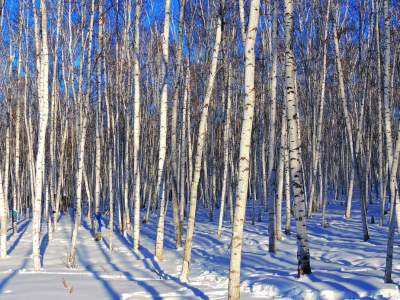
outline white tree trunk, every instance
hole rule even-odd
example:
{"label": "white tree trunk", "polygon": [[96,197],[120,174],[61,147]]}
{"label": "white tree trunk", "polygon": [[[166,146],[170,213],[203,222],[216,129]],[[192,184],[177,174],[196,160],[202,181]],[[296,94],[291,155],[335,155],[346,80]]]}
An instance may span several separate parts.
{"label": "white tree trunk", "polygon": [[348,200],[345,218],[350,219],[351,199],[352,201],[354,175],[356,175],[358,181],[359,191],[359,200],[361,208],[361,212],[363,227],[364,241],[369,240],[369,232],[368,225],[366,217],[366,212],[362,195],[360,180],[360,175],[358,163],[356,154],[357,154],[359,147],[359,138],[356,139],[356,148],[354,152],[353,143],[353,137],[351,124],[350,117],[347,106],[347,101],[345,92],[343,74],[340,56],[339,45],[339,38],[340,38],[336,22],[335,21],[334,35],[335,57],[338,74],[339,83],[340,89],[340,96],[343,108],[343,112],[345,120],[346,127],[346,131],[348,139],[350,158],[352,162],[351,169],[350,180],[348,192]]}
{"label": "white tree trunk", "polygon": [[182,243],[181,236],[182,234],[179,219],[178,191],[178,183],[177,179],[178,175],[178,169],[177,164],[178,160],[177,151],[177,122],[178,104],[179,86],[182,60],[183,44],[183,29],[185,12],[186,0],[182,0],[180,3],[179,28],[178,27],[179,33],[177,43],[176,63],[174,85],[174,90],[173,107],[171,125],[171,147],[172,185],[172,195],[173,215],[175,234],[176,247],[178,248],[182,247]]}
{"label": "white tree trunk", "polygon": [[[391,54],[390,56],[391,40],[390,24],[389,9],[389,0],[383,0],[384,20],[385,37],[384,60],[383,88],[384,110],[384,125],[386,141],[386,155],[387,163],[389,168],[388,173],[388,178],[390,178],[392,171],[396,173],[397,169],[394,170],[391,168],[393,163],[393,148],[392,141],[391,122],[391,118],[392,110],[389,91],[390,79],[390,62]],[[393,205],[393,202],[390,203]]]}
{"label": "white tree trunk", "polygon": [[242,249],[243,229],[247,198],[249,172],[250,162],[251,138],[254,112],[255,98],[255,88],[254,84],[255,70],[255,43],[257,35],[257,28],[258,28],[260,0],[252,0],[250,6],[250,13],[244,53],[245,77],[245,97],[243,121],[242,126],[240,142],[239,167],[238,187],[232,235],[232,240],[230,266],[228,293],[230,300],[236,299],[240,299],[240,272]]}
{"label": "white tree trunk", "polygon": [[[85,147],[87,132],[87,124],[89,105],[89,91],[84,98],[82,85],[83,77],[83,72],[80,73],[78,103],[81,108],[80,121],[80,132],[78,154],[78,166],[76,181],[76,209],[73,234],[71,244],[69,263],[73,266],[75,266],[76,254],[76,249],[78,229],[81,225],[82,205],[82,191],[83,179]],[[91,56],[93,47],[92,43],[93,35],[93,28],[95,11],[94,6],[94,0],[91,1],[91,14],[89,32],[88,72],[88,77],[92,73],[91,60]],[[90,84],[91,80],[88,80],[87,90],[90,91]],[[80,61],[84,64],[84,58]],[[83,46],[83,51],[85,50],[85,46]]]}
{"label": "white tree trunk", "polygon": [[[182,270],[179,278],[181,282],[187,282],[189,279],[189,271],[191,258],[191,254],[193,242],[194,223],[195,219],[197,203],[197,192],[200,174],[206,129],[209,106],[213,89],[217,66],[222,32],[222,9],[223,5],[221,2],[220,4],[217,27],[216,28],[216,36],[211,65],[211,69],[204,101],[199,127],[197,145],[197,149],[193,179],[191,180],[190,199],[190,209],[188,219],[186,238],[184,250]],[[189,167],[191,164],[191,150],[189,150]],[[192,174],[190,169],[189,175]],[[190,119],[188,123],[190,125]],[[190,149],[190,142],[189,147]]]}
{"label": "white tree trunk", "polygon": [[141,4],[141,0],[136,2],[135,23],[135,39],[134,72],[134,142],[134,176],[135,181],[134,202],[134,247],[133,251],[138,251],[140,246],[140,170],[139,166],[140,162],[140,71],[139,56],[140,34],[140,22]]}
{"label": "white tree trunk", "polygon": [[286,92],[288,127],[288,137],[290,161],[291,184],[294,196],[294,206],[296,222],[297,244],[298,248],[297,252],[298,264],[298,276],[311,273],[310,258],[306,226],[305,209],[305,204],[302,167],[300,159],[300,142],[298,136],[298,124],[297,120],[299,117],[296,105],[295,82],[295,75],[294,73],[296,64],[294,54],[294,12],[292,0],[284,0],[285,6],[284,12],[285,20],[285,41],[286,65],[285,70],[286,85]]}
{"label": "white tree trunk", "polygon": [[95,205],[94,232],[94,241],[101,241],[101,210],[100,206],[101,188],[101,133],[102,129],[101,118],[101,97],[102,73],[101,69],[102,61],[101,55],[102,51],[102,47],[103,41],[102,42],[103,22],[103,15],[102,3],[99,3],[99,18],[98,41],[98,48],[97,53],[98,57],[97,68],[97,82],[98,96],[96,116],[96,137],[95,142],[96,146],[95,169],[95,193],[94,195]]}
{"label": "white tree trunk", "polygon": [[[165,176],[166,139],[167,137],[167,107],[168,85],[167,78],[168,80],[168,72],[167,68],[168,60],[169,31],[170,19],[170,10],[171,0],[165,0],[165,10],[164,31],[161,39],[162,43],[162,90],[160,106],[160,128],[159,151],[158,176],[157,182],[159,203],[160,201],[162,204],[163,192],[163,188]],[[157,233],[155,255],[159,261],[162,261],[164,226],[164,215],[163,209],[160,208],[160,215],[157,229]]]}
{"label": "white tree trunk", "polygon": [[104,60],[104,71],[105,83],[106,81],[104,92],[105,90],[105,97],[107,113],[107,140],[108,146],[107,144],[108,158],[108,169],[107,167],[108,175],[108,186],[109,208],[109,250],[113,252],[113,233],[114,227],[113,229],[114,221],[114,180],[113,163],[114,159],[113,155],[113,136],[114,122],[107,89],[108,89],[108,83],[107,85],[108,79],[107,72],[105,66],[106,62]]}
{"label": "white tree trunk", "polygon": [[[15,132],[15,161],[14,165],[15,171],[14,187],[13,192],[13,217],[12,215],[13,223],[13,232],[14,234],[18,233],[17,222],[18,201],[20,201],[20,180],[19,176],[20,154],[20,119],[21,121],[20,95],[22,84],[21,70],[22,62],[22,56],[20,55],[18,59],[17,76],[17,90],[16,109]],[[18,44],[18,49],[19,53],[22,53],[22,28],[24,16],[24,7],[22,2],[20,2],[19,5]]]}
{"label": "white tree trunk", "polygon": [[[312,208],[312,204],[316,187],[317,167],[321,156],[321,152],[322,128],[323,116],[324,112],[325,96],[326,71],[327,43],[323,42],[323,54],[322,63],[323,67],[322,72],[321,89],[321,93],[319,114],[317,127],[316,146],[316,153],[315,153],[312,165],[312,181],[310,193],[310,206],[308,210],[308,217],[311,218]],[[324,41],[326,41],[328,32],[329,21],[330,5],[330,0],[328,0],[327,7],[325,28],[324,31]]]}
{"label": "white tree trunk", "polygon": [[276,240],[276,205],[275,201],[276,185],[276,171],[274,167],[275,153],[275,134],[277,87],[277,53],[278,41],[277,37],[278,25],[279,1],[277,0],[274,3],[274,10],[272,32],[272,52],[271,97],[271,101],[269,118],[270,122],[269,127],[268,172],[267,175],[268,181],[268,185],[272,187],[271,197],[267,195],[268,219],[269,250],[269,252],[276,253],[277,249]]}
{"label": "white tree trunk", "polygon": [[229,63],[228,72],[227,77],[228,75],[228,92],[226,104],[225,122],[224,131],[224,166],[222,182],[222,189],[221,198],[220,213],[218,231],[216,235],[221,236],[224,211],[226,195],[226,189],[228,177],[229,153],[229,144],[230,138],[229,140],[230,126],[230,117],[231,101],[230,92],[231,70],[231,63]]}
{"label": "white tree trunk", "polygon": [[[281,138],[278,170],[277,186],[276,197],[277,201],[276,208],[276,239],[280,241],[282,240],[282,212],[283,190],[283,185],[286,178],[285,176],[285,162],[287,147],[287,123],[286,108],[284,103],[282,106],[282,121]],[[276,245],[275,247],[275,253],[276,251]],[[273,250],[269,252],[274,252]]]}
{"label": "white tree trunk", "polygon": [[[289,154],[287,142],[286,141],[285,154],[285,188],[286,208],[286,219],[285,234],[289,235],[290,233],[291,228],[290,224],[291,218],[291,204],[290,199],[291,201],[290,184],[290,171],[289,158]],[[284,121],[287,122],[287,121],[288,120]]]}
{"label": "white tree trunk", "polygon": [[187,159],[186,152],[187,154],[186,147],[186,126],[190,126],[190,124],[186,125],[187,104],[188,96],[188,92],[190,81],[190,72],[189,61],[187,65],[185,84],[184,97],[183,101],[182,116],[181,149],[182,147],[181,154],[181,167],[180,196],[180,220],[181,234],[183,234],[184,221],[185,211],[185,203],[186,199],[185,195],[185,191],[186,183],[185,185],[186,171],[186,163]]}
{"label": "white tree trunk", "polygon": [[[56,153],[57,131],[57,120],[56,115],[58,106],[59,88],[57,81],[58,50],[59,40],[60,33],[61,29],[63,10],[63,1],[60,1],[57,6],[57,22],[56,43],[54,52],[53,73],[51,102],[51,110],[50,131],[51,129],[50,136],[51,140],[50,145],[51,156],[50,167],[50,181],[51,179],[50,188],[50,196],[52,200],[52,211],[54,227],[54,231],[57,231],[58,213],[58,206],[59,202],[56,200],[59,196],[56,190],[57,182],[56,178],[57,174],[57,157]],[[60,163],[61,169],[63,167]]]}
{"label": "white tree trunk", "polygon": [[[391,172],[390,175],[389,186],[390,184],[390,201],[392,204],[392,208],[390,212],[390,224],[389,229],[387,249],[386,264],[384,280],[385,283],[392,283],[391,275],[392,271],[393,249],[395,230],[396,224],[396,218],[399,225],[400,223],[400,207],[399,199],[396,194],[397,194],[397,183],[396,176],[397,172]],[[399,162],[400,156],[400,126],[398,127],[397,140],[396,147],[391,168],[391,170],[397,170]]]}
{"label": "white tree trunk", "polygon": [[[38,146],[36,162],[35,189],[33,203],[33,220],[32,224],[33,232],[33,253],[34,269],[39,271],[41,267],[40,252],[40,230],[41,218],[43,179],[43,167],[45,148],[46,131],[48,122],[48,113],[49,109],[48,104],[48,84],[49,62],[48,52],[47,29],[47,14],[46,1],[44,0],[40,0],[41,26],[42,38],[39,37],[39,23],[36,12],[36,6],[33,2],[35,14],[35,38],[37,46],[38,59],[40,62],[36,64],[40,67],[38,71],[40,85],[38,86],[39,94],[39,109],[40,115],[38,139]],[[41,42],[42,47],[38,46]]]}
{"label": "white tree trunk", "polygon": [[383,88],[384,108],[384,119],[385,129],[386,145],[386,149],[387,161],[389,165],[389,174],[390,174],[393,161],[393,147],[392,142],[391,121],[390,116],[391,118],[392,110],[391,103],[389,97],[390,73],[390,57],[391,37],[390,28],[389,5],[389,0],[384,0],[383,5],[385,25],[385,37],[384,60]]}
{"label": "white tree trunk", "polygon": [[7,256],[7,221],[6,210],[4,193],[3,186],[3,175],[1,170],[0,173],[0,228],[0,258],[3,259]]}

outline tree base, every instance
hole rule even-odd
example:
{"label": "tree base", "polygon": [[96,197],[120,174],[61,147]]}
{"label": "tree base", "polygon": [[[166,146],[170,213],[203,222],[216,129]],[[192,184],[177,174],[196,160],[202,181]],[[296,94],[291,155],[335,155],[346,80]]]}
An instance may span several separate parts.
{"label": "tree base", "polygon": [[101,241],[102,237],[101,239],[101,233],[99,232],[98,231],[95,235],[94,240],[97,241]]}

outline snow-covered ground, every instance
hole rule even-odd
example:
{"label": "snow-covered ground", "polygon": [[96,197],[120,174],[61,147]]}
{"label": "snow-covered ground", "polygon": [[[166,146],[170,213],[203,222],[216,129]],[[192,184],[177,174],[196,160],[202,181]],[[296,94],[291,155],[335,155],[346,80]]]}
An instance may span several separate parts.
{"label": "snow-covered ground", "polygon": [[[126,238],[115,231],[113,242],[115,251],[109,252],[109,232],[105,225],[102,231],[103,239],[99,242],[94,241],[88,220],[83,219],[83,227],[79,230],[77,255],[78,265],[75,270],[65,267],[73,224],[71,216],[62,216],[59,225],[59,231],[54,233],[54,241],[48,241],[46,224],[42,224],[41,249],[43,270],[33,272],[31,220],[22,219],[18,223],[20,233],[13,235],[9,223],[8,256],[0,262],[0,299],[194,299],[227,299],[230,253],[229,249],[231,224],[225,220],[222,237],[216,236],[219,210],[215,210],[215,223],[208,222],[207,210],[200,207],[196,222],[189,284],[181,284],[178,279],[182,262],[183,250],[174,250],[172,208],[168,209],[166,225],[163,261],[158,263],[154,258],[156,227],[156,215],[151,215],[148,225],[141,224],[141,248],[139,253],[133,252],[132,231]],[[252,226],[248,215],[244,233],[241,280],[241,299],[358,299],[362,298],[385,299],[389,298],[400,299],[400,252],[397,233],[394,252],[393,274],[394,284],[383,284],[388,226],[380,227],[376,224],[370,224],[371,215],[378,221],[379,204],[371,205],[368,214],[371,239],[364,243],[362,239],[362,230],[357,201],[353,201],[352,220],[344,220],[345,207],[332,202],[327,208],[328,229],[321,229],[321,212],[306,220],[311,254],[312,275],[297,279],[297,270],[295,224],[292,220],[292,235],[283,235],[283,241],[279,242],[277,255],[268,254],[268,233],[265,214],[262,222]],[[102,222],[108,223],[107,217],[103,217]],[[63,277],[68,288],[64,286]]]}

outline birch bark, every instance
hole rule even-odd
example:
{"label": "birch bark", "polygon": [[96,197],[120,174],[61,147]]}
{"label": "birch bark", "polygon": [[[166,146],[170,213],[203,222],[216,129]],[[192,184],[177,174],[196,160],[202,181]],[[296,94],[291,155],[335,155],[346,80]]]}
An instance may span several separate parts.
{"label": "birch bark", "polygon": [[[94,0],[91,0],[91,15],[88,35],[89,35],[88,69],[87,82],[87,91],[85,97],[83,94],[83,89],[81,85],[79,87],[79,103],[81,108],[80,123],[80,130],[78,154],[78,164],[76,188],[76,210],[73,234],[72,236],[69,263],[73,266],[75,266],[77,237],[78,233],[78,229],[81,225],[82,203],[82,188],[83,182],[84,160],[87,132],[87,123],[89,107],[89,97],[91,78],[88,76],[92,74],[92,60],[91,60],[93,45],[92,41],[93,37],[93,30],[95,10],[94,4]],[[83,76],[81,72],[80,82],[82,82]],[[82,59],[80,64],[84,64],[84,59]],[[85,47],[83,47],[84,52]]]}
{"label": "birch bark", "polygon": [[250,13],[244,53],[245,77],[245,96],[244,111],[240,143],[239,165],[238,192],[236,198],[236,203],[233,228],[230,267],[229,282],[228,291],[229,299],[240,299],[240,270],[242,250],[243,229],[247,198],[250,161],[250,149],[253,121],[255,101],[255,87],[254,83],[255,73],[255,44],[258,28],[260,0],[252,0],[250,6]]}
{"label": "birch bark", "polygon": [[18,233],[17,222],[17,205],[20,195],[19,191],[20,183],[20,169],[19,171],[20,163],[20,121],[21,117],[20,110],[20,97],[22,82],[21,72],[22,60],[22,30],[24,11],[22,0],[19,4],[18,39],[18,50],[19,54],[17,72],[17,94],[16,105],[15,138],[15,160],[14,164],[15,172],[13,200],[13,214],[12,218],[13,222],[13,233]]}
{"label": "birch bark", "polygon": [[379,20],[379,10],[378,1],[371,1],[373,7],[375,3],[375,21],[376,43],[376,50],[377,68],[378,100],[377,98],[378,104],[378,163],[379,185],[379,197],[381,200],[381,207],[379,225],[383,226],[384,215],[386,198],[384,194],[383,195],[384,189],[383,160],[383,144],[382,121],[382,88],[381,65],[380,43]]}
{"label": "birch bark", "polygon": [[[392,271],[393,249],[396,221],[399,224],[400,213],[399,200],[397,196],[397,183],[396,178],[397,172],[391,172],[390,175],[389,185],[390,187],[390,201],[392,205],[390,220],[387,249],[386,264],[384,279],[384,283],[392,283],[391,275]],[[397,170],[399,162],[400,156],[400,126],[398,127],[397,140],[396,147],[392,165],[390,170]]]}
{"label": "birch bark", "polygon": [[38,68],[39,84],[38,89],[40,90],[39,95],[39,109],[40,115],[38,139],[38,146],[36,162],[35,191],[34,193],[35,197],[33,200],[33,220],[32,224],[33,248],[33,253],[34,269],[39,271],[41,267],[40,242],[39,238],[40,236],[41,214],[42,202],[43,176],[43,167],[45,148],[46,131],[48,122],[48,113],[49,109],[48,104],[48,78],[49,68],[48,45],[47,16],[46,0],[40,0],[41,28],[42,37],[39,36],[39,21],[37,15],[35,3],[32,3],[34,12],[35,26],[35,30],[36,50],[38,54],[37,63]]}
{"label": "birch bark", "polygon": [[308,216],[310,219],[312,211],[311,207],[314,197],[316,181],[317,171],[317,167],[321,158],[321,152],[322,130],[322,126],[324,110],[325,98],[326,71],[327,42],[328,32],[329,19],[330,9],[330,0],[328,0],[327,7],[326,19],[324,33],[323,47],[322,70],[321,90],[319,110],[319,114],[317,127],[316,146],[316,153],[314,161],[313,159],[312,172],[312,181],[310,193],[310,207],[308,211]]}
{"label": "birch bark", "polygon": [[140,70],[139,57],[140,35],[140,24],[141,4],[141,0],[136,1],[135,24],[134,56],[134,125],[134,166],[135,184],[134,199],[135,203],[134,208],[134,251],[138,251],[140,246],[140,170],[139,166],[140,162],[140,108],[141,110],[140,101]]}
{"label": "birch bark", "polygon": [[179,87],[181,68],[182,61],[183,43],[183,31],[185,12],[186,0],[182,0],[180,3],[179,28],[178,27],[179,33],[177,43],[177,47],[176,62],[174,90],[173,107],[172,115],[171,134],[171,148],[172,170],[172,193],[173,217],[174,221],[175,235],[176,247],[178,248],[182,247],[181,232],[181,228],[179,220],[178,192],[178,184],[177,180],[178,172],[177,163],[178,159],[177,152],[177,121],[178,103]]}
{"label": "birch bark", "polygon": [[167,127],[167,107],[168,85],[167,78],[168,80],[168,69],[167,69],[169,53],[168,54],[169,37],[170,15],[170,10],[171,0],[165,0],[165,10],[164,31],[161,38],[162,42],[162,91],[160,103],[160,129],[159,150],[158,173],[157,185],[158,187],[158,198],[161,203],[160,212],[157,229],[156,245],[155,250],[155,255],[159,261],[162,261],[163,246],[164,240],[164,226],[163,195],[163,188],[165,177],[165,165],[166,149]]}
{"label": "birch bark", "polygon": [[277,85],[277,54],[278,40],[277,36],[278,26],[279,0],[275,0],[274,3],[274,9],[272,31],[272,53],[271,88],[270,120],[269,129],[269,137],[268,160],[268,171],[267,175],[269,185],[272,185],[273,189],[270,197],[267,196],[268,215],[269,215],[268,223],[269,245],[269,252],[276,253],[277,249],[276,240],[276,205],[275,201],[276,185],[276,170],[274,169],[275,151],[275,136],[276,114],[276,103],[277,95],[276,97]]}
{"label": "birch bark", "polygon": [[[277,209],[276,216],[277,214],[276,229],[276,239],[280,241],[282,240],[282,228],[281,230],[282,216],[281,218],[282,211],[283,189],[284,178],[285,166],[285,155],[287,147],[287,117],[285,103],[282,106],[282,125],[281,134],[280,151],[278,165],[277,191],[276,192],[277,206],[276,204]],[[275,251],[276,253],[276,248]],[[269,251],[272,252],[274,251]]]}
{"label": "birch bark", "polygon": [[[191,180],[190,201],[190,209],[189,213],[185,245],[184,250],[182,270],[179,278],[181,282],[187,282],[189,278],[189,271],[193,241],[194,224],[197,204],[197,193],[200,176],[200,174],[205,137],[208,113],[212,92],[213,90],[215,77],[217,69],[218,59],[222,33],[222,20],[224,0],[221,0],[219,10],[217,27],[216,28],[216,35],[212,58],[210,74],[205,95],[199,127],[197,143],[197,150],[193,175],[193,179]],[[189,161],[191,157],[191,151],[189,151]]]}
{"label": "birch bark", "polygon": [[224,166],[222,182],[222,189],[221,198],[220,213],[218,230],[217,235],[221,237],[222,228],[222,224],[224,212],[225,203],[226,195],[226,190],[228,174],[229,156],[229,134],[231,125],[230,122],[231,98],[230,92],[231,70],[231,63],[229,63],[227,75],[228,79],[227,90],[226,111],[225,115],[224,138]]}
{"label": "birch bark", "polygon": [[6,213],[5,200],[3,186],[3,173],[4,172],[0,171],[0,227],[1,225],[0,232],[0,259],[4,259],[7,255],[7,218]]}
{"label": "birch bark", "polygon": [[298,136],[298,123],[297,121],[299,117],[296,106],[295,83],[295,72],[296,64],[294,54],[294,12],[292,0],[284,0],[285,7],[284,11],[285,21],[285,44],[286,64],[285,68],[286,86],[286,93],[288,124],[288,134],[291,183],[294,199],[294,207],[296,223],[297,246],[298,246],[297,254],[298,262],[298,276],[306,274],[311,274],[310,257],[307,234],[305,212],[304,184],[303,182],[302,165],[300,159],[300,142]]}
{"label": "birch bark", "polygon": [[96,149],[95,168],[95,189],[94,198],[95,202],[94,235],[94,241],[101,241],[101,229],[100,225],[101,219],[101,210],[100,206],[101,188],[101,134],[102,130],[101,117],[101,111],[102,95],[101,91],[102,79],[102,72],[101,67],[102,63],[103,31],[103,9],[102,4],[103,3],[99,2],[99,13],[98,44],[97,54],[98,58],[97,67],[97,81],[98,97],[96,115],[96,134],[95,145]]}
{"label": "birch bark", "polygon": [[353,143],[353,137],[350,117],[347,106],[347,102],[344,85],[343,73],[341,61],[340,56],[339,45],[339,41],[340,37],[336,22],[335,21],[334,32],[334,37],[335,57],[338,74],[339,83],[340,89],[340,96],[343,108],[343,112],[345,120],[346,129],[348,141],[349,146],[350,158],[352,162],[351,169],[350,182],[348,192],[348,200],[346,212],[346,218],[349,219],[350,215],[351,203],[353,191],[353,179],[355,174],[357,178],[359,190],[359,200],[360,204],[363,227],[364,242],[369,239],[369,232],[364,201],[362,195],[362,188],[359,167],[356,154],[357,155],[359,148],[359,136],[356,140],[356,148],[354,152]]}
{"label": "birch bark", "polygon": [[182,116],[181,144],[181,174],[180,197],[180,224],[181,234],[183,234],[184,221],[185,211],[185,204],[186,198],[185,191],[186,165],[187,155],[186,146],[187,148],[186,141],[186,126],[191,126],[186,124],[187,106],[188,95],[188,91],[190,83],[190,73],[189,60],[187,66],[185,82],[184,97],[183,101]]}

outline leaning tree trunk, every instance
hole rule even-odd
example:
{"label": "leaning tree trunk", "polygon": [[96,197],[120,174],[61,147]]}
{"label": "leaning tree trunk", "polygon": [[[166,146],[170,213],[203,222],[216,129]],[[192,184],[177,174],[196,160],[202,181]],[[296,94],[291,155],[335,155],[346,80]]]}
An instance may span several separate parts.
{"label": "leaning tree trunk", "polygon": [[359,166],[356,155],[358,151],[358,142],[356,145],[356,151],[354,151],[353,142],[353,138],[352,129],[351,125],[349,112],[348,112],[346,95],[344,85],[343,72],[340,58],[339,43],[339,38],[340,38],[337,26],[335,26],[334,31],[334,37],[335,57],[338,74],[339,83],[340,91],[340,96],[343,108],[344,120],[346,126],[346,130],[347,134],[350,153],[350,159],[352,160],[350,182],[348,194],[348,202],[346,212],[346,218],[349,219],[350,217],[350,212],[353,189],[352,182],[355,174],[357,178],[359,190],[359,199],[361,210],[363,229],[364,241],[369,240],[369,231],[368,226],[365,206],[364,201],[362,195],[362,190]]}
{"label": "leaning tree trunk", "polygon": [[[189,278],[189,271],[193,241],[194,223],[196,214],[197,202],[197,193],[200,176],[200,174],[205,137],[208,113],[209,106],[213,89],[217,68],[219,51],[222,32],[222,12],[224,0],[221,0],[216,31],[216,36],[211,65],[210,75],[204,100],[203,107],[199,127],[197,145],[197,150],[193,178],[191,182],[190,199],[190,207],[184,251],[182,269],[180,277],[181,282],[187,282]],[[189,166],[191,156],[189,150]]]}
{"label": "leaning tree trunk", "polygon": [[[316,148],[315,158],[312,163],[312,181],[310,193],[310,207],[308,211],[308,216],[310,219],[312,211],[311,207],[316,187],[316,183],[317,169],[319,162],[321,158],[321,150],[322,130],[322,126],[324,110],[325,98],[326,71],[327,43],[323,42],[323,54],[322,63],[323,67],[322,72],[321,89],[321,93],[319,114],[317,127]],[[327,7],[325,28],[324,31],[324,41],[328,40],[327,39],[329,20],[330,4],[330,0],[328,0]]]}
{"label": "leaning tree trunk", "polygon": [[257,28],[258,28],[260,0],[252,0],[250,6],[250,14],[244,54],[245,74],[245,96],[244,111],[241,135],[240,143],[238,188],[235,211],[232,235],[232,240],[230,266],[229,283],[228,291],[229,299],[240,299],[240,272],[242,249],[243,230],[247,198],[250,159],[251,137],[253,121],[255,101],[255,87],[254,83],[255,71],[255,43],[257,35]]}

